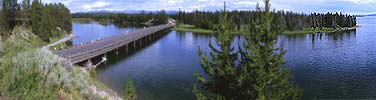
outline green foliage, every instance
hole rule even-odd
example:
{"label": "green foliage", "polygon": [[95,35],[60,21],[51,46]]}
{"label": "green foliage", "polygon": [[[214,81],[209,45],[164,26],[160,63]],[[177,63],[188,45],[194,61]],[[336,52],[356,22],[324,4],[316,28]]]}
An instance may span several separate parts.
{"label": "green foliage", "polygon": [[38,0],[34,0],[32,4],[31,15],[31,20],[33,32],[37,34],[39,36],[45,41],[50,41],[50,38],[58,37],[64,34],[52,34],[56,31],[62,30],[66,34],[71,32],[72,30],[72,23],[69,9],[67,8],[62,4],[61,3],[57,4],[48,4],[44,5]]}
{"label": "green foliage", "polygon": [[[347,15],[335,13],[320,14],[314,13],[310,15],[306,14],[299,13],[295,13],[290,11],[286,11],[280,10],[281,11],[271,12],[271,14],[278,15],[282,17],[282,23],[285,29],[290,31],[295,30],[301,30],[305,28],[312,28],[310,27],[318,28],[319,26],[323,27],[336,28],[337,26],[344,27],[352,27],[356,26],[356,17],[354,16]],[[216,27],[214,26],[219,24],[219,20],[223,12],[219,12],[201,11],[196,10],[192,12],[187,12],[179,10],[179,14],[169,15],[180,23],[193,25],[199,28],[208,29],[212,30]],[[235,27],[233,31],[240,30],[244,30],[246,24],[251,21],[258,18],[256,8],[256,10],[252,11],[238,11],[236,10],[229,12],[229,19],[232,19]]]}
{"label": "green foliage", "polygon": [[1,95],[7,97],[14,99],[28,100],[33,99],[52,99],[60,97],[61,91],[68,93],[72,95],[72,97],[79,96],[79,94],[73,91],[79,91],[82,86],[78,85],[83,81],[72,73],[68,67],[64,67],[61,58],[51,52],[46,50],[36,49],[36,48],[41,46],[35,42],[41,41],[38,37],[34,36],[28,31],[23,28],[16,27],[14,33],[5,43],[4,50],[4,54],[0,61],[0,69],[2,69],[0,87],[2,87],[0,90]]}
{"label": "green foliage", "polygon": [[143,11],[139,14],[132,14],[114,13],[78,13],[72,14],[72,17],[75,19],[82,19],[86,20],[88,19],[97,21],[104,20],[112,20],[116,23],[142,23],[147,24],[150,22],[151,22],[155,25],[164,24],[168,23],[168,16],[164,10],[161,11],[157,13],[147,13],[144,11]]}
{"label": "green foliage", "polygon": [[347,14],[345,15],[341,13],[338,14],[337,12],[333,14],[333,13],[320,14],[318,13],[312,13],[310,17],[311,25],[309,25],[315,29],[317,28],[321,28],[320,29],[324,27],[333,28],[351,27],[355,27],[357,24],[356,20],[357,20],[355,16],[347,15]]}
{"label": "green foliage", "polygon": [[[344,31],[340,29],[329,28],[325,28],[325,27],[320,29],[310,28],[305,28],[301,30],[295,30],[291,31],[287,30],[282,33],[284,35],[291,35],[304,34],[311,33],[309,34],[322,33],[331,33],[339,31]],[[345,28],[344,30],[346,30]]]}
{"label": "green foliage", "polygon": [[136,100],[137,98],[136,89],[133,82],[133,80],[129,75],[125,88],[125,97],[124,95],[125,100]]}
{"label": "green foliage", "polygon": [[2,35],[3,36],[7,36],[11,34],[8,34],[12,31],[15,26],[17,22],[16,21],[16,16],[18,11],[18,7],[17,0],[2,0],[2,5],[1,20],[1,24],[2,28],[1,26],[2,31],[5,31],[1,33],[4,33],[0,35]]}
{"label": "green foliage", "polygon": [[41,26],[42,17],[43,7],[40,1],[39,3],[39,0],[33,0],[31,8],[31,26],[33,30],[32,29],[33,33],[34,33],[39,36],[42,37],[42,35],[43,35],[41,31],[42,27],[41,28],[42,24]]}
{"label": "green foliage", "polygon": [[283,22],[281,16],[275,15],[269,12],[270,7],[269,0],[265,0],[265,11],[259,11],[259,18],[252,21],[251,22],[248,29],[250,29],[246,35],[246,43],[244,43],[245,51],[241,53],[244,54],[244,63],[245,69],[241,69],[245,72],[248,72],[242,77],[249,80],[252,85],[251,90],[256,92],[257,94],[255,99],[268,100],[279,100],[284,99],[293,100],[300,99],[301,91],[297,87],[292,84],[292,76],[289,71],[285,68],[282,67],[285,62],[283,59],[285,52],[283,48],[275,48],[276,40],[278,39],[278,35],[283,32]]}
{"label": "green foliage", "polygon": [[24,26],[29,24],[30,23],[29,20],[30,15],[31,11],[30,13],[31,8],[31,4],[30,0],[23,0],[20,6],[21,8],[20,14],[21,13],[19,16],[19,17],[22,22],[22,23]]}
{"label": "green foliage", "polygon": [[183,24],[178,24],[177,26],[173,28],[173,30],[180,31],[188,32],[201,33],[213,33],[213,30],[204,29],[195,27],[195,26]]}
{"label": "green foliage", "polygon": [[[195,73],[194,75],[198,81],[201,87],[211,93],[212,93],[209,98],[213,99],[219,96],[223,97],[225,99],[246,100],[246,98],[241,98],[246,96],[242,94],[242,90],[239,86],[238,74],[240,73],[239,70],[240,67],[235,63],[238,59],[238,53],[234,52],[234,48],[231,45],[235,35],[231,35],[230,31],[233,24],[229,18],[225,8],[220,23],[214,32],[217,32],[215,36],[216,38],[216,43],[219,47],[215,47],[210,41],[209,46],[212,50],[210,55],[211,59],[205,56],[201,50],[198,51],[200,58],[201,58],[200,63],[202,67],[210,78],[210,80],[207,80],[199,74]],[[198,98],[199,99],[207,99],[195,86],[195,90],[193,91]]]}
{"label": "green foliage", "polygon": [[74,67],[70,65],[57,55],[48,50],[38,49],[47,44],[41,39],[26,28],[22,27],[15,27],[13,33],[4,44],[4,47],[0,54],[4,54],[0,58],[0,97],[5,97],[11,100],[49,100],[53,99],[62,100],[99,100],[104,97],[92,93],[92,88],[96,86],[97,91],[104,87],[98,87],[99,82],[94,81],[90,78],[89,73],[85,73],[86,71],[78,67]]}
{"label": "green foliage", "polygon": [[[234,37],[230,35],[230,31],[233,25],[228,18],[226,10],[224,10],[224,14],[216,31],[218,35],[216,35],[218,47],[214,47],[211,42],[209,46],[212,50],[209,58],[204,55],[200,49],[198,52],[201,58],[200,62],[202,67],[210,79],[206,79],[197,73],[193,74],[199,83],[199,89],[195,85],[193,92],[199,100],[213,99],[222,100],[256,100],[254,99],[263,100],[295,100],[300,99],[301,91],[293,83],[292,76],[288,70],[283,67],[284,62],[283,57],[285,53],[282,48],[275,48],[276,41],[280,33],[282,33],[284,28],[282,16],[271,13],[270,8],[269,0],[265,0],[265,6],[264,10],[258,9],[255,13],[255,18],[250,21],[249,25],[247,25],[247,32],[244,36],[245,40],[243,47],[239,47],[239,51],[234,51],[234,49],[231,45]],[[240,59],[238,56],[240,53]],[[200,91],[201,89],[205,91]]]}
{"label": "green foliage", "polygon": [[168,22],[168,17],[165,11],[166,10],[161,10],[156,16],[153,21],[152,23],[156,25],[165,24],[169,23]]}

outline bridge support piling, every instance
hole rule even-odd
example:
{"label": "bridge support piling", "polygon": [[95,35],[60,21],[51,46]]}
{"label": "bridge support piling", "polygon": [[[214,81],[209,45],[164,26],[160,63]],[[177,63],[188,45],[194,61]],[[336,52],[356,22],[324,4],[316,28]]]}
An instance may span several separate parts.
{"label": "bridge support piling", "polygon": [[136,48],[136,44],[137,40],[133,41],[133,47]]}
{"label": "bridge support piling", "polygon": [[85,66],[89,68],[93,67],[92,66],[92,62],[91,59],[88,59]]}
{"label": "bridge support piling", "polygon": [[115,52],[117,56],[119,53],[118,48],[116,48],[116,52]]}
{"label": "bridge support piling", "polygon": [[104,57],[101,57],[106,59],[106,61],[105,59],[104,64],[107,64],[107,55],[108,54],[104,53]]}
{"label": "bridge support piling", "polygon": [[128,51],[128,44],[126,44],[126,54]]}
{"label": "bridge support piling", "polygon": [[153,40],[155,40],[155,34],[151,34]]}

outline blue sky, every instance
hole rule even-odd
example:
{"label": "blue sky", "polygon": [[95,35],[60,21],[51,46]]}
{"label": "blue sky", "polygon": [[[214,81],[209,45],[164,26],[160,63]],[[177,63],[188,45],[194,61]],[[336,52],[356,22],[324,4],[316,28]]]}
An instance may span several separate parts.
{"label": "blue sky", "polygon": [[[262,6],[262,0],[42,0],[43,2],[52,3],[60,2],[65,4],[73,12],[81,12],[103,10],[117,11],[128,10],[149,10],[154,11],[163,9],[168,10],[177,10],[180,8],[184,10],[191,11],[195,9],[204,10],[210,11],[221,10],[223,6],[223,1],[226,1],[230,10],[235,10],[233,9],[241,10],[254,9],[257,2],[260,2]],[[297,12],[309,13],[314,12],[333,12],[337,11],[352,14],[367,14],[376,13],[376,0],[271,0],[272,8],[279,10],[282,9]]]}

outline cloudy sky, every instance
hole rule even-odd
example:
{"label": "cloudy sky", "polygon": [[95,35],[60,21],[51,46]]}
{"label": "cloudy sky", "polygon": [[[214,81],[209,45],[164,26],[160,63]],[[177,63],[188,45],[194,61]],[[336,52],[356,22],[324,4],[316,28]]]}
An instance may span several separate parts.
{"label": "cloudy sky", "polygon": [[[43,2],[52,3],[60,2],[65,4],[73,12],[81,12],[103,10],[117,11],[130,10],[149,10],[154,11],[163,9],[168,10],[177,10],[180,8],[184,10],[190,11],[195,9],[213,11],[222,9],[223,1],[226,1],[230,10],[236,9],[241,10],[254,9],[257,2],[262,2],[262,0],[42,0]],[[352,14],[367,14],[376,13],[376,0],[271,0],[272,8],[280,10],[281,9],[297,12],[309,13],[314,12],[333,12],[337,11]]]}

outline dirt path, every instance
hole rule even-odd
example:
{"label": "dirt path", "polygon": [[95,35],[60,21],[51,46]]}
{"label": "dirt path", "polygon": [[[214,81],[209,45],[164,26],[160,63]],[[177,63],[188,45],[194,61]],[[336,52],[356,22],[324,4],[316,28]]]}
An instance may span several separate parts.
{"label": "dirt path", "polygon": [[68,41],[74,38],[75,36],[76,38],[76,36],[72,34],[70,35],[69,35],[64,38],[57,41],[53,43],[48,44],[48,45],[42,47],[42,49],[49,49],[49,47],[54,46],[61,43]]}

